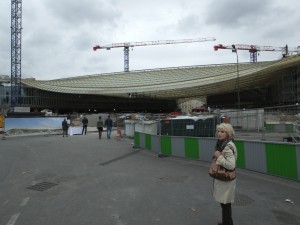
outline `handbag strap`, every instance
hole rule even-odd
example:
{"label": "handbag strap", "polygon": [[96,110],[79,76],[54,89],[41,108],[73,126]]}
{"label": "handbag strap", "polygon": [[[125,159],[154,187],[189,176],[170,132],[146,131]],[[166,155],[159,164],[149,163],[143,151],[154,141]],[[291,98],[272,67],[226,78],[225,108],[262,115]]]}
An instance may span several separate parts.
{"label": "handbag strap", "polygon": [[231,144],[227,144],[229,147],[233,152],[235,158],[236,158],[234,149],[232,145]]}

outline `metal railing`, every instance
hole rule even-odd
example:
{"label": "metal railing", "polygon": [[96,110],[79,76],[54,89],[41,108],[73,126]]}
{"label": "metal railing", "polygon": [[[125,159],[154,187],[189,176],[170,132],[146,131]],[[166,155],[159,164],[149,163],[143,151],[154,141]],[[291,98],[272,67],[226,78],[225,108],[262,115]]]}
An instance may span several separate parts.
{"label": "metal railing", "polygon": [[256,109],[230,110],[226,109],[219,110],[215,110],[212,115],[204,115],[197,120],[188,117],[181,119],[167,118],[165,114],[153,114],[146,119],[144,118],[144,114],[139,114],[139,119],[128,118],[127,123],[125,119],[121,124],[124,126],[125,134],[132,137],[134,130],[141,132],[158,135],[180,136],[203,137],[215,137],[215,129],[217,124],[224,122],[224,118],[229,118],[229,123],[233,126],[236,133],[236,139],[259,140],[264,140],[280,142],[299,142],[300,138],[300,106],[296,105],[291,105],[286,107],[272,107]]}

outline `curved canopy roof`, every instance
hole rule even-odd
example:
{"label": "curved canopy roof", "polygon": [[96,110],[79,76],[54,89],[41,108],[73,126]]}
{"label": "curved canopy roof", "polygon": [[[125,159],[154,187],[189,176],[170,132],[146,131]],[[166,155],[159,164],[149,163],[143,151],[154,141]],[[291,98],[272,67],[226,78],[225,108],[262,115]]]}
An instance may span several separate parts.
{"label": "curved canopy roof", "polygon": [[171,99],[205,96],[218,93],[230,92],[236,90],[237,78],[239,74],[239,85],[241,90],[254,88],[254,86],[263,85],[274,78],[284,70],[296,65],[300,65],[300,55],[296,55],[274,61],[251,63],[228,64],[182,67],[157,69],[101,74],[90,75],[46,81],[31,79],[25,79],[21,81],[24,85],[47,91],[54,92],[76,94],[86,94],[127,97],[129,93],[134,93],[138,96],[143,97],[166,98]]}

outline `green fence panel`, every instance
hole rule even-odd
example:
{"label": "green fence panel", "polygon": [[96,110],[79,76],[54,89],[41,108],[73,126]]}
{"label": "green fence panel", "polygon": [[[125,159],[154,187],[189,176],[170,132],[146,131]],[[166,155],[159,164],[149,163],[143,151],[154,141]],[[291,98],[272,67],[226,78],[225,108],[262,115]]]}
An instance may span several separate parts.
{"label": "green fence panel", "polygon": [[235,146],[236,146],[238,155],[237,160],[237,167],[239,168],[243,168],[244,170],[245,166],[245,157],[244,142],[242,141],[234,141]]}
{"label": "green fence panel", "polygon": [[267,171],[268,173],[285,177],[292,179],[298,179],[297,169],[296,150],[295,146],[291,145],[290,145],[268,143],[266,145],[266,151]]}
{"label": "green fence panel", "polygon": [[165,136],[161,136],[161,153],[164,155],[172,155],[172,141],[171,137]]}
{"label": "green fence panel", "polygon": [[141,147],[140,144],[140,133],[139,132],[135,132],[134,135],[134,146],[137,147]]}
{"label": "green fence panel", "polygon": [[185,158],[187,158],[199,160],[199,143],[198,139],[192,138],[184,138],[185,154]]}
{"label": "green fence panel", "polygon": [[149,134],[145,134],[145,146],[147,150],[152,150],[151,141],[151,135]]}
{"label": "green fence panel", "polygon": [[294,132],[294,125],[292,124],[286,124],[286,132]]}
{"label": "green fence panel", "polygon": [[273,124],[266,124],[266,131],[269,132],[274,132],[275,128],[275,125]]}

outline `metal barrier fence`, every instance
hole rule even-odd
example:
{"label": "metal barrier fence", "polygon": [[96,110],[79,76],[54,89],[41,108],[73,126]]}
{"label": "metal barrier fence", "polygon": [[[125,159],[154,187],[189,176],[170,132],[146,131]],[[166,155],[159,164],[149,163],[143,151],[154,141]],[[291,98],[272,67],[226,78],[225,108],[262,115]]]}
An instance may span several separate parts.
{"label": "metal barrier fence", "polygon": [[297,104],[292,106],[280,107],[273,107],[257,109],[229,110],[215,110],[213,114],[187,117],[176,118],[169,118],[165,115],[161,114],[139,114],[138,118],[134,117],[122,117],[124,118],[123,122],[119,121],[118,126],[124,127],[125,136],[133,137],[134,131],[157,135],[176,136],[205,137],[214,137],[215,133],[216,125],[224,122],[225,118],[229,118],[229,123],[234,127],[236,134],[236,138],[250,140],[263,140],[281,142],[300,142],[300,108]]}
{"label": "metal barrier fence", "polygon": [[[277,143],[266,141],[262,141],[240,140],[238,139],[234,141],[238,151],[237,166],[238,168],[245,169],[262,173],[294,180],[300,181],[300,145],[293,143]],[[142,133],[140,132],[135,132],[134,137],[134,146],[143,148],[163,156],[174,156],[203,161],[210,162],[213,153],[216,140],[215,138],[201,137],[178,137],[161,135],[161,136]]]}
{"label": "metal barrier fence", "polygon": [[300,138],[300,134],[296,124],[300,124],[300,117],[297,115],[300,113],[300,109],[298,105],[289,105],[291,106],[279,107],[273,107],[257,109],[245,110],[245,109],[237,111],[238,110],[221,110],[218,112],[220,116],[226,116],[230,118],[230,123],[234,126],[237,138],[258,139],[274,141],[278,141],[299,142]]}
{"label": "metal barrier fence", "polygon": [[165,119],[158,121],[160,122],[159,127],[160,125],[160,135],[181,136],[203,137],[214,137],[215,135],[216,129],[216,125],[220,123],[220,122],[216,116],[207,116],[203,117],[196,118],[192,117],[190,118],[174,119]]}

